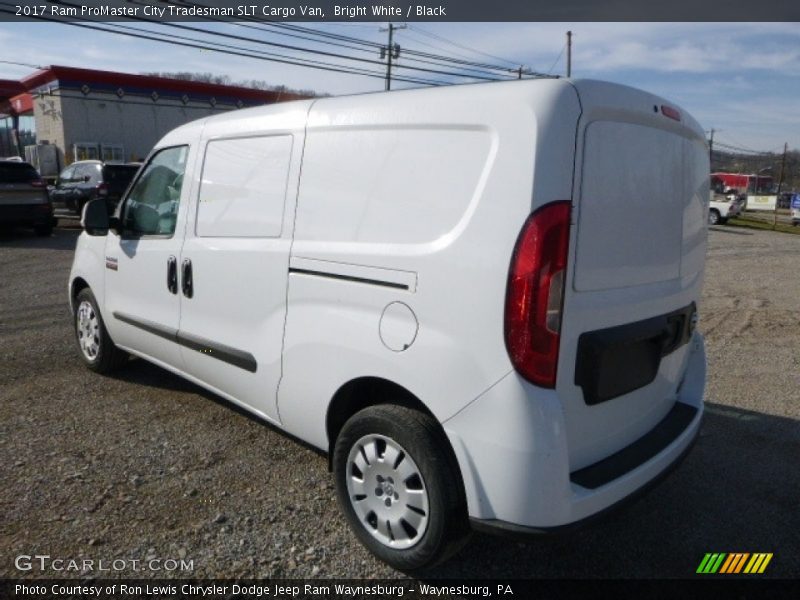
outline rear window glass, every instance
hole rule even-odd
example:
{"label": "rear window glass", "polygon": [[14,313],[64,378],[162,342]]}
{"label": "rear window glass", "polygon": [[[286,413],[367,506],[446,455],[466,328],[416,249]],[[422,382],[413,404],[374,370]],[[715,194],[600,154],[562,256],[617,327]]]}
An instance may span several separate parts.
{"label": "rear window glass", "polygon": [[73,178],[79,181],[84,181],[96,183],[99,181],[102,173],[101,165],[96,163],[84,163],[76,165]]}
{"label": "rear window glass", "polygon": [[207,145],[199,197],[196,232],[199,237],[277,237],[281,235],[285,200],[293,140],[291,135],[272,136],[210,141]]}
{"label": "rear window glass", "polygon": [[0,165],[0,183],[26,183],[40,178],[38,173],[31,165],[23,163],[4,163]]}

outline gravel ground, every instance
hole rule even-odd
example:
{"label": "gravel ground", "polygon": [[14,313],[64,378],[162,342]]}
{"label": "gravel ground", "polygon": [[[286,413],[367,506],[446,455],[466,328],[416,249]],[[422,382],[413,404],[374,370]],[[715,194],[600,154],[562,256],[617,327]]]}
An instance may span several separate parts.
{"label": "gravel ground", "polygon": [[[0,472],[0,577],[53,576],[55,572],[17,572],[13,559],[20,554],[111,560],[185,559],[193,561],[193,572],[134,571],[131,563],[118,576],[265,577],[403,577],[370,556],[350,533],[338,510],[326,459],[199,388],[142,361],[133,361],[115,377],[96,376],[83,368],[76,353],[66,302],[66,280],[78,231],[61,228],[46,240],[23,233],[0,235],[0,442],[4,467]],[[718,227],[712,228],[701,322],[709,353],[708,414],[698,444],[680,468],[650,494],[601,523],[568,535],[517,542],[477,534],[452,561],[425,574],[430,577],[688,577],[706,552],[774,552],[767,576],[797,577],[800,572],[800,468],[800,276],[800,236]]]}

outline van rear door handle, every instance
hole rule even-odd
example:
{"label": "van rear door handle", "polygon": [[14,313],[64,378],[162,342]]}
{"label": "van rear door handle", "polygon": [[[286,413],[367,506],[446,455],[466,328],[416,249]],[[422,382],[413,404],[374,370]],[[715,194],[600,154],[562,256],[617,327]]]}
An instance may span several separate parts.
{"label": "van rear door handle", "polygon": [[193,287],[192,264],[190,259],[185,259],[182,263],[182,290],[185,297],[190,298],[193,296]]}
{"label": "van rear door handle", "polygon": [[167,277],[167,286],[169,291],[173,294],[177,294],[178,290],[177,260],[176,256],[170,256],[168,260]]}

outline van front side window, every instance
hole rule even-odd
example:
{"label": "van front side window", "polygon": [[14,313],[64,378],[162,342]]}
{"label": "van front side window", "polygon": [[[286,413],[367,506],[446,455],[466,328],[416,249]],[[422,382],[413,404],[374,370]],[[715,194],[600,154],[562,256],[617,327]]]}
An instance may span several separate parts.
{"label": "van front side window", "polygon": [[136,237],[147,235],[171,236],[175,232],[180,196],[189,147],[181,146],[163,149],[151,158],[127,196],[123,217],[124,234]]}

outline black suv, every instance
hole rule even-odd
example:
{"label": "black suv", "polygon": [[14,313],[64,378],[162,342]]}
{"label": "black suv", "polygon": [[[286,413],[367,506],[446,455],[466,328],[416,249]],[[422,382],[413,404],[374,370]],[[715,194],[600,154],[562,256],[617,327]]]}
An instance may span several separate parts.
{"label": "black suv", "polygon": [[49,192],[55,208],[64,208],[81,217],[84,204],[90,200],[100,198],[105,200],[109,214],[113,213],[118,202],[139,169],[141,163],[104,163],[98,160],[76,161],[63,170],[59,176],[55,186]]}
{"label": "black suv", "polygon": [[51,234],[54,225],[53,214],[53,208],[47,193],[46,184],[34,167],[30,164],[25,162],[8,160],[0,160],[0,227],[5,228],[17,226],[33,227],[37,235],[47,236]]}

